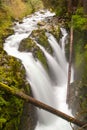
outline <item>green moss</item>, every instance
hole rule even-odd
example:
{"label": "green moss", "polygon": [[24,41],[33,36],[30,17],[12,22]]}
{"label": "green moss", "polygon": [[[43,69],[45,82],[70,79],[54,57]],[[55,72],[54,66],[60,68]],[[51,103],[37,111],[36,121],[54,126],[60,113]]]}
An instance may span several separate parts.
{"label": "green moss", "polygon": [[[20,116],[22,112],[23,106],[23,101],[11,95],[8,94],[10,93],[7,93],[2,90],[0,90],[0,129],[6,130],[10,129],[9,130],[15,129],[13,130],[18,130],[18,126],[20,121]],[[20,89],[25,89],[23,88],[27,85],[25,85],[25,71],[21,64],[19,60],[15,59],[14,57],[8,56],[4,53],[1,53],[0,56],[0,82],[4,83],[10,86],[11,87],[19,88]],[[6,120],[2,122],[2,119]]]}
{"label": "green moss", "polygon": [[83,7],[79,7],[81,8],[77,8],[76,12],[73,16],[72,14],[73,23],[73,27],[76,29],[81,30],[87,30],[87,19],[84,15]]}
{"label": "green moss", "polygon": [[27,0],[26,4],[29,10],[29,6],[31,8],[32,12],[34,12],[43,8],[44,8],[42,0]]}
{"label": "green moss", "polygon": [[9,2],[4,1],[0,3],[2,3],[0,6],[0,46],[2,46],[3,40],[3,39],[7,37],[7,35],[12,33],[12,30],[11,29],[7,29],[11,27],[13,20],[19,20],[23,18],[23,17],[32,13],[33,7],[35,11],[41,8],[43,8],[43,4],[41,0],[38,1],[38,2],[35,0],[31,0],[31,3],[30,0],[29,0],[25,2],[21,1],[22,0],[18,1],[17,0]]}
{"label": "green moss", "polygon": [[11,29],[7,29],[11,26],[11,17],[7,10],[3,7],[4,8],[0,8],[0,46],[2,46],[3,39],[7,36],[7,35],[12,33]]}
{"label": "green moss", "polygon": [[0,54],[0,82],[6,83],[7,85],[11,86],[18,87],[20,83],[20,87],[23,83],[23,81],[21,79],[25,78],[23,77],[25,76],[21,74],[24,74],[24,70],[22,70],[21,63],[19,62],[13,57],[8,56],[4,54]]}
{"label": "green moss", "polygon": [[40,49],[38,47],[38,49],[35,53],[35,57],[40,60],[43,65],[47,71],[48,69],[48,67],[45,56],[44,55]]}
{"label": "green moss", "polygon": [[76,118],[82,120],[83,122],[87,121],[87,84],[83,84],[85,83],[81,80],[77,81],[74,81],[71,85],[71,97],[69,98],[71,98],[69,106],[70,104],[71,108],[74,108],[72,109],[74,116],[75,114]]}
{"label": "green moss", "polygon": [[6,123],[6,125],[4,129],[5,130],[18,130],[18,124],[16,118],[12,119],[11,120],[11,121]]}
{"label": "green moss", "polygon": [[0,97],[0,106],[3,106],[8,104],[5,100],[4,98]]}
{"label": "green moss", "polygon": [[32,52],[33,55],[36,60],[39,59],[40,62],[41,60],[41,62],[46,69],[48,68],[47,65],[46,59],[43,53],[33,40],[31,38],[27,38],[21,41],[23,42],[20,43],[19,50],[22,51],[28,52]]}
{"label": "green moss", "polygon": [[76,31],[75,29],[74,34],[74,45],[73,43],[74,47],[73,45],[74,49],[73,47],[74,51],[74,56],[73,60],[74,58],[76,72],[75,72],[77,76],[77,79],[80,79],[85,81],[86,83],[87,74],[86,76],[87,68],[86,66],[87,62],[87,55],[86,42],[87,40],[86,31]]}
{"label": "green moss", "polygon": [[84,63],[83,72],[82,79],[84,84],[87,84],[87,65],[86,67],[87,61],[87,49],[83,51],[85,52],[82,54],[84,54],[83,58],[84,56]]}
{"label": "green moss", "polygon": [[[64,0],[42,0],[44,4],[45,7],[50,9],[55,12],[57,12],[55,13],[59,16],[64,16],[66,12],[67,8],[66,1]],[[58,5],[58,6],[57,7],[57,5]]]}
{"label": "green moss", "polygon": [[73,15],[73,25],[75,29],[84,30],[87,28],[87,18],[83,17],[79,15]]}
{"label": "green moss", "polygon": [[75,80],[79,80],[77,81],[81,82],[81,87],[79,84],[77,85],[76,86],[78,90],[79,95],[78,99],[79,97],[79,104],[80,106],[79,111],[79,115],[81,118],[81,119],[86,121],[87,119],[87,113],[86,115],[87,111],[86,112],[87,108],[87,64],[86,66],[87,62],[87,47],[86,49],[87,43],[87,38],[86,31],[80,31],[82,30],[78,31],[78,30],[76,31],[75,29],[74,36],[74,54],[75,52],[74,56],[75,55],[74,59],[75,65],[74,63],[75,67],[75,75],[77,76]]}
{"label": "green moss", "polygon": [[[14,0],[16,1],[12,2],[8,1],[10,2],[5,1],[1,3],[0,4],[0,82],[7,84],[8,86],[17,88],[25,90],[29,95],[30,90],[29,89],[29,84],[26,83],[25,76],[25,71],[20,61],[14,58],[15,57],[7,56],[7,55],[3,50],[3,45],[4,41],[7,36],[12,34],[13,32],[12,28],[11,30],[12,23],[15,19],[19,20],[21,18],[31,13],[32,13],[32,6],[29,0],[26,2],[20,1],[22,0],[18,1]],[[20,117],[22,112],[23,106],[23,101],[17,98],[10,94],[5,92],[2,90],[0,90],[0,130],[18,130],[18,126],[20,122]],[[42,3],[39,0],[39,5],[37,4],[34,5],[35,10],[39,9]],[[16,5],[17,1],[18,3],[19,1],[19,5]],[[29,38],[29,41],[27,42],[32,42]],[[16,9],[15,10],[15,5],[16,7]],[[19,10],[21,11],[16,11]]]}
{"label": "green moss", "polygon": [[0,129],[2,129],[4,123],[5,124],[6,123],[6,119],[4,118],[0,118]]}
{"label": "green moss", "polygon": [[75,58],[76,62],[76,66],[77,68],[80,67],[80,66],[83,62],[84,59],[83,56],[84,55],[82,51],[82,46],[80,44],[76,44],[78,45],[75,45],[75,49],[77,53],[76,52]]}
{"label": "green moss", "polygon": [[52,49],[49,44],[48,41],[47,36],[45,34],[45,30],[43,30],[37,29],[39,30],[35,30],[32,32],[32,36],[36,39],[36,41],[44,47],[48,52],[52,54]]}
{"label": "green moss", "polygon": [[87,84],[84,84],[84,82],[82,82],[82,86],[80,88],[80,97],[79,95],[80,103],[80,109],[79,114],[84,121],[87,121]]}
{"label": "green moss", "polygon": [[36,45],[34,41],[30,38],[27,38],[23,40],[22,41],[19,46],[19,51],[23,52],[22,51],[28,52],[32,52],[34,49],[35,47],[36,49]]}
{"label": "green moss", "polygon": [[60,29],[59,25],[55,25],[52,30],[51,33],[52,34],[53,34],[58,41],[60,38]]}
{"label": "green moss", "polygon": [[[8,130],[8,127],[9,129],[10,130],[12,130],[11,127],[14,128],[18,127],[18,126],[20,122],[20,117],[22,113],[23,103],[23,101],[18,99],[19,98],[13,97],[15,96],[10,95],[7,93],[3,92],[3,95],[2,93],[0,90],[0,96],[2,99],[0,101],[0,129],[2,130],[3,127],[3,130]],[[9,127],[8,126],[9,124]]]}

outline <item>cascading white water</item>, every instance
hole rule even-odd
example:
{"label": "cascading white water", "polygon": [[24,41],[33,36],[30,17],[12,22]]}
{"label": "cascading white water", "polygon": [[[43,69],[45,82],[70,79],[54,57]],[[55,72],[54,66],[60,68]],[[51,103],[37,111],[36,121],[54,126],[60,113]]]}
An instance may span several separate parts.
{"label": "cascading white water", "polygon": [[[39,27],[37,25],[38,21],[44,20],[47,17],[52,16],[55,14],[48,12],[50,11],[46,11],[43,13],[37,12],[29,17],[23,19],[23,23],[19,24],[20,23],[16,23],[16,26],[14,26],[14,31],[15,31],[14,35],[11,36],[7,38],[4,45],[4,49],[8,54],[20,59],[22,62],[26,70],[27,79],[31,85],[32,90],[35,98],[49,105],[66,113],[71,115],[70,109],[69,111],[66,103],[67,85],[67,67],[68,63],[66,61],[64,49],[65,43],[66,38],[67,34],[65,30],[66,29],[61,29],[63,36],[61,42],[62,43],[61,48],[58,44],[56,40],[51,34],[47,33],[46,34],[48,38],[49,43],[51,46],[53,50],[55,55],[54,57],[47,52],[40,44],[39,46],[37,42],[36,44],[38,45],[45,55],[49,67],[51,72],[51,76],[55,77],[54,78],[54,80],[49,77],[49,75],[43,67],[40,61],[38,60],[36,61],[32,55],[32,53],[23,52],[19,52],[18,49],[20,43],[23,39],[28,37],[31,33],[31,32]],[[35,130],[71,130],[71,128],[68,122],[45,111],[37,108],[38,117],[38,122],[36,127]],[[54,84],[52,83],[53,81],[54,83]]]}
{"label": "cascading white water", "polygon": [[[47,59],[47,61],[51,74],[51,79],[53,79],[53,81],[56,85],[60,85],[62,84],[60,83],[65,84],[67,80],[67,76],[62,69],[62,67],[60,65],[53,56],[52,56],[46,51],[44,47],[43,47],[36,42],[36,43],[44,53]],[[63,79],[61,83],[61,81],[62,77]],[[60,75],[59,76],[59,74],[60,74]]]}

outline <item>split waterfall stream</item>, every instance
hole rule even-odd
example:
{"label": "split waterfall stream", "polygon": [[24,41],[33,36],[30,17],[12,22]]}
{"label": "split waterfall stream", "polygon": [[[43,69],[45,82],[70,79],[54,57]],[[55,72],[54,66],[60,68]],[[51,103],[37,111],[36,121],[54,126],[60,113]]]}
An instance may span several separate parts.
{"label": "split waterfall stream", "polygon": [[[46,10],[44,13],[37,12],[28,17],[23,19],[23,23],[18,23],[18,21],[14,27],[14,34],[8,37],[5,41],[4,45],[4,49],[8,54],[17,58],[20,59],[25,68],[27,77],[26,75],[27,80],[31,86],[32,91],[35,98],[40,101],[49,105],[69,115],[73,115],[71,114],[71,110],[68,109],[68,105],[66,104],[67,86],[67,80],[68,64],[66,60],[65,53],[65,47],[67,35],[68,35],[65,29],[63,28],[61,28],[62,35],[61,42],[61,46],[58,44],[55,38],[51,33],[47,32],[46,31],[46,35],[48,39],[48,41],[54,53],[54,55],[53,56],[46,51],[45,48],[35,41],[36,44],[41,50],[44,54],[46,58],[47,62],[50,72],[50,76],[43,66],[39,59],[35,60],[31,52],[22,52],[18,51],[19,45],[22,40],[28,37],[29,37],[33,30],[35,30],[39,27],[37,25],[38,21],[40,21],[45,19],[48,17],[53,17],[54,15],[54,13],[52,13]],[[41,109],[37,108],[38,120],[35,130],[72,130],[70,123],[56,116]],[[73,79],[73,68],[72,70],[72,81]]]}

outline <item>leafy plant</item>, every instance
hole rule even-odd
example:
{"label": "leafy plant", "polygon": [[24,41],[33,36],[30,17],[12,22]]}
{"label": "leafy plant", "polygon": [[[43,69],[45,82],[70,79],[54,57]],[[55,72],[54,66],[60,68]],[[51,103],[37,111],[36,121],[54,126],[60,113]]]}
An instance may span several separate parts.
{"label": "leafy plant", "polygon": [[79,15],[73,15],[72,19],[73,17],[73,26],[75,29],[84,30],[86,29],[87,25],[87,19]]}
{"label": "leafy plant", "polygon": [[75,15],[72,16],[73,22],[73,27],[76,29],[82,30],[86,30],[87,28],[87,18],[85,16],[84,18],[83,8],[81,7],[82,8],[78,8],[75,14]]}

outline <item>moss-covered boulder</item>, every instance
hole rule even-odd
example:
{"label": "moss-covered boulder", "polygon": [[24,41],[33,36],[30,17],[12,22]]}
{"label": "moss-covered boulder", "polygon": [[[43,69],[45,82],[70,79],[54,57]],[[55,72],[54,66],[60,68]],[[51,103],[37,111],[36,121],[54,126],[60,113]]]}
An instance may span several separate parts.
{"label": "moss-covered boulder", "polygon": [[40,27],[37,27],[41,30],[45,30],[45,31],[49,32],[54,35],[57,40],[59,40],[60,34],[60,26],[63,25],[58,22],[58,18],[55,16],[53,17],[49,17],[45,19],[45,21],[38,22],[38,26]]}
{"label": "moss-covered boulder", "polygon": [[9,56],[6,55],[8,54],[3,53],[1,54],[0,55],[0,82],[6,83],[9,87],[10,86],[19,87],[19,84],[21,88],[23,85],[23,83],[24,81],[20,79],[24,79],[24,74],[25,72],[23,66],[22,66],[20,61],[13,57]]}
{"label": "moss-covered boulder", "polygon": [[23,51],[28,52],[32,52],[33,55],[36,61],[38,58],[47,70],[48,66],[46,60],[46,59],[43,53],[33,40],[34,39],[28,38],[27,38],[23,40],[22,41],[19,46],[19,51],[23,52],[21,51],[25,52]]}
{"label": "moss-covered boulder", "polygon": [[52,54],[52,49],[48,42],[48,39],[45,33],[46,33],[46,30],[42,29],[43,30],[39,29],[38,30],[34,30],[32,33],[32,37],[38,42],[38,44],[42,45],[48,52]]}
{"label": "moss-covered boulder", "polygon": [[[20,117],[22,113],[23,105],[23,101],[10,94],[5,92],[1,90],[0,91],[0,130],[18,130],[18,126],[20,122]],[[15,57],[7,56],[7,55],[3,50],[2,53],[0,55],[0,82],[4,83],[11,87],[19,88],[20,89],[25,90],[26,86],[30,87],[28,86],[30,85],[26,85],[25,75],[25,71],[20,61],[14,58]]]}
{"label": "moss-covered boulder", "polygon": [[19,49],[17,49],[21,52],[33,52],[33,51],[36,47],[36,45],[34,41],[30,38],[29,37],[21,41],[20,46],[19,44]]}

